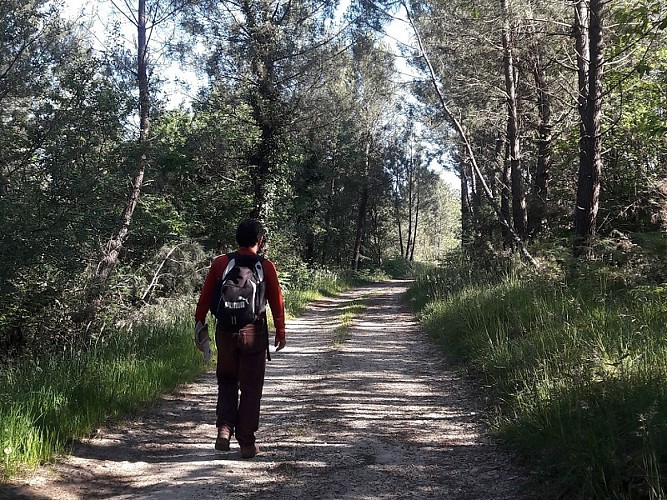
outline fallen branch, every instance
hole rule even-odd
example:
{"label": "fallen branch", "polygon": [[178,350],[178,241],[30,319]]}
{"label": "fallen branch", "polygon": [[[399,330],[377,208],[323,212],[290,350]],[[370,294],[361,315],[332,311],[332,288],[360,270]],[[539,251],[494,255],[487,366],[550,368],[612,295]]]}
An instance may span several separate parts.
{"label": "fallen branch", "polygon": [[151,291],[157,284],[160,277],[160,272],[175,250],[186,243],[180,243],[172,248],[167,254],[156,270],[151,281],[151,282],[143,294],[141,300],[145,302],[147,297]]}

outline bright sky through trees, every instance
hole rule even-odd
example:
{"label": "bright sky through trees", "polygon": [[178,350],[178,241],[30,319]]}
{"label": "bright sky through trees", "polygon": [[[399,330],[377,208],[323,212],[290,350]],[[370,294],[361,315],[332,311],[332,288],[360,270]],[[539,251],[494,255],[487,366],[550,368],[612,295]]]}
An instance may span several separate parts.
{"label": "bright sky through trees", "polygon": [[[136,45],[136,27],[123,17],[109,0],[104,1],[84,2],[80,0],[64,0],[63,15],[72,20],[79,20],[83,29],[87,31],[95,43],[94,48],[99,51],[108,50],[111,46],[121,44],[134,52]],[[204,76],[198,75],[189,68],[181,67],[178,63],[168,59],[162,52],[164,45],[163,41],[169,38],[168,28],[164,25],[157,28],[155,33],[151,38],[151,50],[153,61],[163,67],[159,77],[164,83],[161,96],[166,102],[167,108],[176,108],[182,106],[188,106],[192,96],[196,93],[198,88],[206,84]],[[117,22],[122,40],[112,39],[112,30]],[[125,7],[125,3],[116,3],[121,8]]]}
{"label": "bright sky through trees", "polygon": [[[80,20],[83,28],[88,31],[95,44],[95,48],[100,51],[107,50],[110,44],[119,42],[110,38],[114,23],[118,23],[123,45],[132,48],[136,45],[136,29],[117,10],[110,1],[94,2],[84,2],[80,0],[64,0],[64,15],[71,20]],[[157,33],[152,44],[153,56],[164,68],[160,75],[161,79],[165,82],[161,97],[166,100],[168,108],[187,106],[198,88],[206,84],[205,75],[198,75],[191,68],[183,67],[172,61],[167,61],[164,56],[155,53],[160,47],[160,33]],[[397,79],[407,82],[420,76],[407,63],[406,57],[401,56],[402,50],[412,46],[413,38],[409,24],[404,20],[405,14],[400,11],[395,14],[396,18],[386,26],[386,41],[397,58]],[[458,190],[459,178],[452,170],[446,170],[443,165],[434,161],[430,167],[450,185]],[[349,6],[351,0],[342,0],[338,10],[337,19],[341,18]],[[117,4],[122,8],[125,4]]]}

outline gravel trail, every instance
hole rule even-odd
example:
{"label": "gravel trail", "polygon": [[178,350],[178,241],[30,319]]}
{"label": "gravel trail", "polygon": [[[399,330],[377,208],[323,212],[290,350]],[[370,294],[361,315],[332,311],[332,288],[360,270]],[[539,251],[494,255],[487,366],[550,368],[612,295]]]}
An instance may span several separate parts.
{"label": "gravel trail", "polygon": [[[262,452],[253,460],[242,460],[235,440],[230,452],[222,453],[213,450],[216,388],[214,372],[163,397],[137,419],[99,430],[94,437],[77,443],[71,455],[44,469],[29,479],[0,487],[0,498],[63,499],[202,499],[222,498],[313,499],[520,499],[539,498],[530,494],[529,474],[513,463],[511,457],[483,433],[480,402],[457,373],[448,368],[437,348],[426,336],[401,300],[410,283],[395,280],[352,290],[337,297],[315,301],[301,317],[287,323],[287,349],[273,355],[268,365],[258,441]],[[365,306],[346,331],[340,328],[340,315],[346,306],[361,303]]]}

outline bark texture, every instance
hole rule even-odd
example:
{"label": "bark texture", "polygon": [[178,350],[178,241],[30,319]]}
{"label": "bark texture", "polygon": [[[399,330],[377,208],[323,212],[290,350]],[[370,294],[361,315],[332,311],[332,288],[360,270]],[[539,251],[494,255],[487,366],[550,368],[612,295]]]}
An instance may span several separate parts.
{"label": "bark texture", "polygon": [[546,205],[548,197],[548,185],[552,147],[551,100],[547,82],[547,78],[541,46],[537,46],[534,50],[533,75],[535,82],[537,101],[538,118],[537,127],[538,131],[537,160],[533,187],[531,207],[529,213],[529,233],[533,235],[541,232],[546,227]]}
{"label": "bark texture", "polygon": [[578,76],[579,86],[578,107],[580,118],[580,153],[574,225],[575,229],[575,237],[573,251],[575,257],[592,258],[592,242],[596,233],[596,219],[598,213],[602,164],[601,115],[604,58],[603,49],[603,10],[604,2],[600,0],[577,0],[575,7],[575,32],[578,61]]}
{"label": "bark texture", "polygon": [[507,136],[510,156],[512,217],[515,231],[521,236],[525,236],[527,232],[527,213],[521,159],[521,147],[520,143],[517,86],[518,73],[516,67],[513,46],[509,0],[501,0],[501,9],[503,17],[502,42],[503,48],[503,58],[508,117]]}

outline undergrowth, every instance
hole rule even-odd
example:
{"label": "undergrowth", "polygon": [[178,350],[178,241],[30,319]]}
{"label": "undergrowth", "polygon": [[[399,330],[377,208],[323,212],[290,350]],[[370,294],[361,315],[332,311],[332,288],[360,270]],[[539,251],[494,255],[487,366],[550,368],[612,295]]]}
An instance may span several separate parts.
{"label": "undergrowth", "polygon": [[552,265],[539,274],[516,265],[490,271],[479,269],[459,257],[441,268],[419,268],[410,298],[427,330],[441,342],[448,356],[477,374],[495,402],[493,429],[533,463],[537,463],[561,496],[572,498],[665,498],[667,466],[667,287],[628,276],[616,267],[594,264],[568,264],[563,269]]}
{"label": "undergrowth", "polygon": [[324,297],[331,297],[353,287],[362,285],[367,283],[380,281],[387,278],[383,271],[375,269],[357,271],[341,270],[313,269],[303,265],[288,267],[284,266],[280,268],[280,279],[284,294],[286,313],[292,317],[300,315],[311,301]]}
{"label": "undergrowth", "polygon": [[45,359],[16,361],[0,370],[0,441],[3,451],[2,476],[8,477],[53,458],[57,454],[66,452],[72,439],[84,436],[106,421],[113,420],[136,411],[148,401],[184,382],[190,380],[204,369],[200,354],[193,349],[190,336],[192,309],[191,304],[183,301],[172,301],[150,312],[141,323],[101,336],[87,352],[52,355]]}

